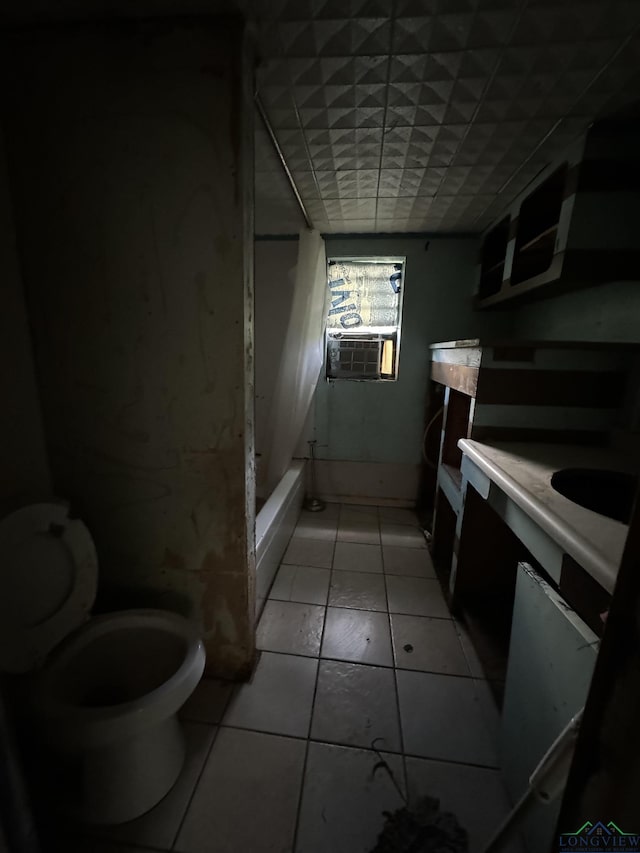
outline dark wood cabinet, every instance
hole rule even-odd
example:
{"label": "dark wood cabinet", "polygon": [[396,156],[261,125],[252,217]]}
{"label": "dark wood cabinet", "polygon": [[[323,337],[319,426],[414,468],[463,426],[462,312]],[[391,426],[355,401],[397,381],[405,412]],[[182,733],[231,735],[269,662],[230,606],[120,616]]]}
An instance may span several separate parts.
{"label": "dark wood cabinet", "polygon": [[602,123],[591,128],[584,138],[573,144],[563,158],[544,169],[527,190],[518,196],[496,225],[492,226],[484,235],[480,254],[476,302],[479,308],[498,306],[504,302],[537,297],[613,280],[640,280],[640,251],[637,247],[640,228],[640,170],[637,164],[637,154],[640,144],[640,129],[636,124]]}

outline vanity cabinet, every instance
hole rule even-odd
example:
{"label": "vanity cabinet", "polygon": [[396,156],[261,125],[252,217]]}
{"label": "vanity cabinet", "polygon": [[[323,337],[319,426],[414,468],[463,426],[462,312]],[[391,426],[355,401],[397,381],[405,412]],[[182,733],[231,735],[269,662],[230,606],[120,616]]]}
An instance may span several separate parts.
{"label": "vanity cabinet", "polygon": [[601,446],[607,442],[610,431],[623,423],[629,377],[636,364],[638,346],[620,344],[547,341],[500,341],[470,339],[431,344],[431,397],[442,401],[443,411],[440,448],[437,463],[436,519],[434,536],[438,537],[437,524],[438,493],[442,492],[455,512],[460,512],[461,452],[457,444],[462,437],[482,441],[507,441],[561,443]]}
{"label": "vanity cabinet", "polygon": [[[434,566],[451,607],[466,623],[498,704],[504,688],[518,562],[526,562],[543,572],[570,608],[574,608],[596,636],[603,630],[600,614],[608,608],[611,588],[595,579],[580,550],[554,540],[552,534],[529,516],[526,504],[511,496],[469,457],[468,444],[483,449],[508,473],[526,472],[525,486],[535,472],[590,465],[616,467],[607,444],[613,431],[628,422],[627,402],[630,383],[638,368],[639,348],[630,345],[546,342],[484,341],[477,339],[433,344],[431,381],[445,396],[434,499],[432,550]],[[532,487],[535,495],[544,493],[549,483],[543,478]]]}
{"label": "vanity cabinet", "polygon": [[[504,782],[514,803],[526,792],[529,777],[549,747],[574,715],[584,707],[598,652],[597,637],[562,597],[536,570],[526,563],[519,563],[518,568],[500,738],[500,761]],[[521,828],[521,836],[528,853],[550,850],[560,807],[560,798],[550,804],[534,803]]]}
{"label": "vanity cabinet", "polygon": [[476,304],[481,309],[520,299],[552,294],[605,281],[624,280],[640,280],[640,252],[637,247],[638,213],[640,202],[640,171],[637,165],[637,152],[640,141],[640,129],[636,124],[600,123],[591,127],[584,138],[573,144],[560,159],[544,169],[483,237],[478,268]]}

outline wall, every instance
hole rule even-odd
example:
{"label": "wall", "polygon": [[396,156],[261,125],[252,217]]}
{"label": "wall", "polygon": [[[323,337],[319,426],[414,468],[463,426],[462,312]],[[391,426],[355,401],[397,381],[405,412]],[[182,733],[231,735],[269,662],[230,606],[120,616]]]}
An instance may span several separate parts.
{"label": "wall", "polygon": [[599,286],[586,288],[524,306],[514,312],[514,333],[518,338],[539,339],[640,342],[640,290],[636,282],[613,282]]}
{"label": "wall", "polygon": [[264,454],[267,429],[267,424],[276,382],[279,363],[286,333],[293,295],[298,248],[298,240],[256,240],[255,245],[255,440],[257,454]]}
{"label": "wall", "polygon": [[250,64],[239,23],[230,20],[193,28],[164,21],[158,24],[65,33],[13,36],[4,47],[8,70],[7,143],[15,175],[13,187],[20,249],[30,305],[52,470],[57,493],[71,498],[76,511],[88,524],[98,547],[102,588],[121,604],[158,603],[189,612],[203,630],[210,672],[230,676],[247,674],[254,655],[254,500],[253,487],[252,98]]}
{"label": "wall", "polygon": [[51,480],[45,446],[42,418],[35,374],[29,329],[16,244],[16,239],[6,165],[3,135],[0,131],[0,279],[2,283],[2,309],[0,313],[0,392],[3,403],[3,416],[0,420],[0,515],[25,502],[50,498]]}
{"label": "wall", "polygon": [[474,238],[432,238],[426,251],[424,239],[381,238],[377,239],[345,238],[327,238],[327,257],[387,255],[407,257],[399,373],[398,382],[389,383],[346,382],[320,383],[316,396],[316,437],[318,441],[318,477],[320,489],[327,497],[385,499],[401,503],[412,503],[417,495],[430,356],[429,343],[485,335],[506,335],[510,327],[510,313],[477,313],[471,308],[478,244]]}

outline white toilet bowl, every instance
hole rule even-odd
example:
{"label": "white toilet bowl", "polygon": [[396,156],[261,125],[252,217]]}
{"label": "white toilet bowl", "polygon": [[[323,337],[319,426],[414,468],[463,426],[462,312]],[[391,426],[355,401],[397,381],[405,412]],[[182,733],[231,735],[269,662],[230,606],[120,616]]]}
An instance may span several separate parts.
{"label": "white toilet bowl", "polygon": [[[108,824],[129,821],[152,808],[172,787],[184,762],[184,743],[177,713],[202,677],[206,654],[194,626],[180,615],[164,611],[139,609],[112,613],[86,620],[94,598],[97,561],[91,558],[90,537],[81,521],[69,520],[60,504],[41,504],[18,511],[0,523],[0,558],[4,558],[0,581],[5,587],[4,622],[0,624],[0,670],[19,673],[35,668],[33,711],[39,734],[56,758],[55,806],[85,821]],[[38,605],[19,606],[36,595]],[[29,578],[41,586],[30,586]]]}

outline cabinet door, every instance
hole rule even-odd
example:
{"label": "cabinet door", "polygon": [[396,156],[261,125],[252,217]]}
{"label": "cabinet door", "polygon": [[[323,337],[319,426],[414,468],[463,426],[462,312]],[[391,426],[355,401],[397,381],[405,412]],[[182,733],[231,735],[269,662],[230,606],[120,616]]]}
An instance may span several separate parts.
{"label": "cabinet door", "polygon": [[[513,801],[517,800],[527,788],[529,776],[554,740],[574,714],[584,706],[598,650],[598,638],[551,586],[527,563],[519,563],[518,569],[503,711],[501,739],[501,766],[505,782]],[[550,847],[560,806],[560,798],[551,805],[537,805],[523,826],[521,834],[528,853],[545,853]]]}

